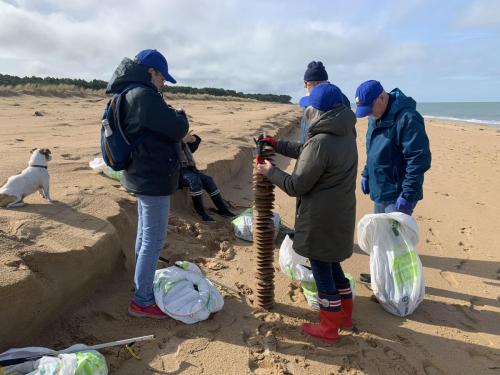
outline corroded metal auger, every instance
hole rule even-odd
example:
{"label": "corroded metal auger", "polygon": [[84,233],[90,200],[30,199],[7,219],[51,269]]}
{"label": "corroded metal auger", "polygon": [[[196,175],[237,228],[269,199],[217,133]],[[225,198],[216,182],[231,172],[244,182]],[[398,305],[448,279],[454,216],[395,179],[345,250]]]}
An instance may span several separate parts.
{"label": "corroded metal auger", "polygon": [[254,165],[253,176],[254,208],[253,206],[253,239],[255,247],[257,251],[257,264],[256,277],[257,281],[256,296],[256,303],[257,307],[269,310],[274,303],[274,268],[273,264],[274,252],[274,235],[273,212],[275,194],[274,193],[274,185],[264,176],[256,172],[256,166],[258,161],[269,160],[272,164],[274,153],[273,149],[257,141],[257,158]]}

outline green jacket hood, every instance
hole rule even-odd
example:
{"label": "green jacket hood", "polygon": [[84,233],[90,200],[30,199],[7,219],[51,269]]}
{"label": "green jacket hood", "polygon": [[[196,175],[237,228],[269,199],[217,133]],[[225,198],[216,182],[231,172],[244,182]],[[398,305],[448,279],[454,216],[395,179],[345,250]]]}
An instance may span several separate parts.
{"label": "green jacket hood", "polygon": [[309,138],[321,133],[325,133],[343,137],[353,131],[356,123],[356,117],[352,110],[341,104],[336,106],[331,110],[325,113],[317,120],[310,125],[308,130]]}
{"label": "green jacket hood", "polygon": [[148,73],[148,68],[135,62],[129,58],[124,58],[114,72],[107,86],[106,91],[109,94],[121,92],[129,85],[133,83],[139,83],[150,87],[157,91],[157,88],[152,84],[150,76]]}

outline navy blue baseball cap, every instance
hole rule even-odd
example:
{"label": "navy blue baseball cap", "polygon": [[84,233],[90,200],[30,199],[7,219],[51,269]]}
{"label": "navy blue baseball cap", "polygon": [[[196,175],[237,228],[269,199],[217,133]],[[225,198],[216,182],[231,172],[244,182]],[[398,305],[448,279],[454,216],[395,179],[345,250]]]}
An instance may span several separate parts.
{"label": "navy blue baseball cap", "polygon": [[330,83],[322,83],[315,86],[311,92],[309,96],[306,96],[300,99],[299,104],[302,107],[306,107],[311,106],[314,108],[324,112],[330,111],[336,104],[342,104],[342,94],[340,89],[336,86]]}
{"label": "navy blue baseball cap", "polygon": [[379,81],[373,80],[369,80],[364,82],[357,88],[356,93],[355,99],[356,103],[356,117],[360,118],[364,117],[368,115],[372,112],[372,107],[374,102],[377,98],[384,90],[382,86]]}
{"label": "navy blue baseball cap", "polygon": [[168,73],[168,64],[166,59],[161,53],[154,49],[146,49],[141,51],[137,54],[135,58],[138,63],[154,69],[160,72],[163,76],[165,80],[175,84],[176,80]]}

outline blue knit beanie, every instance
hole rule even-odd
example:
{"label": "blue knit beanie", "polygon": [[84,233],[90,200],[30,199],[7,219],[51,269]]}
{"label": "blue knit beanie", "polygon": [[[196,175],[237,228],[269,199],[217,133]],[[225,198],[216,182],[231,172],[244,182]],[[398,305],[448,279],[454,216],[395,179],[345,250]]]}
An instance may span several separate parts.
{"label": "blue knit beanie", "polygon": [[320,61],[313,61],[308,64],[307,69],[304,74],[304,81],[324,81],[328,80],[328,75],[324,66],[322,62]]}

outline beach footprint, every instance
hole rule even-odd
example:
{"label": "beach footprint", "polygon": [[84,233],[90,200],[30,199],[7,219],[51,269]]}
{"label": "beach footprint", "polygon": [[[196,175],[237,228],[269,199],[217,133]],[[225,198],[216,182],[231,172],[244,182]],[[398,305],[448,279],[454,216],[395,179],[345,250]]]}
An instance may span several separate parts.
{"label": "beach footprint", "polygon": [[456,270],[461,270],[467,262],[465,259],[461,259],[457,265],[454,267],[458,269]]}
{"label": "beach footprint", "polygon": [[61,157],[66,160],[79,160],[82,158],[79,156],[73,156],[72,154],[66,153],[65,154],[61,154]]}
{"label": "beach footprint", "polygon": [[480,322],[477,318],[473,316],[473,312],[470,306],[469,307],[462,305],[458,304],[454,304],[455,307],[457,312],[461,313],[462,316],[466,318],[469,322],[476,324]]}
{"label": "beach footprint", "polygon": [[456,279],[451,272],[445,271],[441,271],[440,274],[443,279],[451,286],[455,286],[455,287],[459,285],[459,283]]}
{"label": "beach footprint", "polygon": [[424,360],[422,364],[425,375],[445,375],[445,373],[437,367],[431,362],[427,360]]}
{"label": "beach footprint", "polygon": [[431,245],[434,249],[436,251],[439,253],[443,253],[443,247],[441,242],[440,241],[440,235],[439,231],[434,229],[430,226],[428,230],[430,237],[431,238],[426,241],[431,244]]}
{"label": "beach footprint", "polygon": [[181,369],[183,362],[180,357],[181,352],[183,343],[183,340],[175,336],[164,339],[160,347],[160,351],[158,356],[151,361],[150,365],[151,369],[156,370],[155,373],[176,373]]}
{"label": "beach footprint", "polygon": [[245,295],[252,295],[254,290],[245,284],[241,283],[237,281],[236,283],[235,281],[235,285],[240,292]]}
{"label": "beach footprint", "polygon": [[[353,338],[362,338],[355,341],[358,343],[358,351],[359,355],[351,356],[358,359],[364,368],[365,373],[375,373],[379,374],[382,368],[389,369],[386,373],[403,374],[415,374],[420,373],[414,364],[416,359],[411,355],[404,354],[407,352],[412,354],[411,349],[407,349],[399,343],[395,345],[387,345],[384,341],[373,335],[368,333],[357,335]],[[409,360],[410,356],[412,360]]]}
{"label": "beach footprint", "polygon": [[248,348],[248,367],[250,371],[255,374],[278,374],[283,375],[290,374],[287,369],[286,361],[276,354],[277,346],[277,340],[272,329],[268,329],[265,323],[259,326],[254,336],[248,331],[243,331],[242,338],[245,344]]}
{"label": "beach footprint", "polygon": [[472,238],[472,232],[473,228],[472,226],[468,226],[466,227],[462,227],[460,228],[460,232],[461,234],[465,234],[468,239]]}
{"label": "beach footprint", "polygon": [[296,284],[298,283],[291,282],[288,287],[288,291],[287,294],[291,302],[295,302],[294,303],[298,301],[300,297],[301,292],[300,290],[300,286]]}

